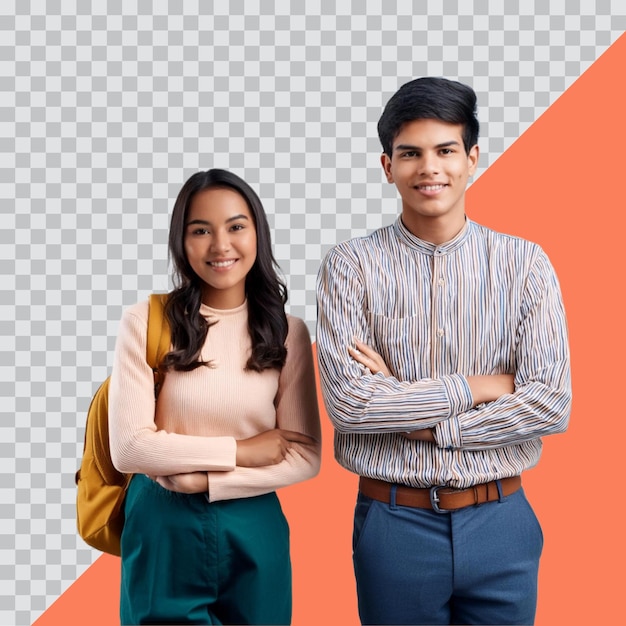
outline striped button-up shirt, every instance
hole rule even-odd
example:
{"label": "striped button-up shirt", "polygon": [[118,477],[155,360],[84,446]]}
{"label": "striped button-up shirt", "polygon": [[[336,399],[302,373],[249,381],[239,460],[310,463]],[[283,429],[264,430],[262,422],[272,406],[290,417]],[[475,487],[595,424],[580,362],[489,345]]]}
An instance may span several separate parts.
{"label": "striped button-up shirt", "polygon": [[[317,342],[322,388],[328,414],[335,428],[335,455],[339,463],[356,474],[415,487],[443,485],[459,488],[519,474],[537,463],[541,452],[541,436],[565,431],[570,414],[571,390],[567,330],[559,284],[547,256],[538,245],[519,238],[498,233],[468,220],[456,238],[439,246],[419,239],[407,231],[400,218],[392,225],[334,247],[325,258],[318,277],[318,315]],[[515,392],[474,407],[467,376],[514,373]],[[371,345],[383,358],[392,375],[373,374],[351,358],[346,349],[356,337]],[[406,439],[401,433],[432,427],[436,443]]]}

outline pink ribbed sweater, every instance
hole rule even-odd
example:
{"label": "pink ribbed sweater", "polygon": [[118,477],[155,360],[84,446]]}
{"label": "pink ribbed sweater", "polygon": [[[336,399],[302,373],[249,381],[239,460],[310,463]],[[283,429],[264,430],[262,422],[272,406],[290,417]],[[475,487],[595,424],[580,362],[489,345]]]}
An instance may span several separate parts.
{"label": "pink ribbed sweater", "polygon": [[109,418],[111,453],[114,464],[121,472],[163,475],[199,471],[208,471],[210,500],[215,501],[259,495],[315,476],[319,470],[321,445],[292,444],[286,458],[279,464],[258,468],[236,467],[236,441],[278,427],[307,434],[320,442],[321,437],[310,336],[303,320],[288,316],[287,361],[281,372],[270,370],[259,373],[244,370],[251,344],[247,326],[247,303],[230,310],[218,310],[202,305],[200,313],[216,324],[210,327],[202,353],[202,359],[211,361],[214,367],[200,367],[191,372],[167,372],[155,409],[152,371],[146,361],[148,301],[136,304],[124,312],[119,328],[109,394]]}

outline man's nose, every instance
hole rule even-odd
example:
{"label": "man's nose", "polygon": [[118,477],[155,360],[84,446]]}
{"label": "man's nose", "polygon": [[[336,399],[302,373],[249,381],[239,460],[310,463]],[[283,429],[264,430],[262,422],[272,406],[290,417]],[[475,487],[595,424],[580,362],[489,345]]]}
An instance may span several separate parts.
{"label": "man's nose", "polygon": [[428,175],[437,174],[440,168],[439,160],[435,154],[425,153],[420,160],[420,173],[424,175]]}

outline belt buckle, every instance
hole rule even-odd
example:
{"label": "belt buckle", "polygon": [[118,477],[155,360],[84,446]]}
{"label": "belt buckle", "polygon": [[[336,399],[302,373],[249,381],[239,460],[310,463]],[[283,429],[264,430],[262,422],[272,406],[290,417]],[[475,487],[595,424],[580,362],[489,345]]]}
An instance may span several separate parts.
{"label": "belt buckle", "polygon": [[441,509],[439,506],[440,499],[438,494],[438,490],[444,488],[443,486],[434,486],[430,488],[429,494],[431,506],[434,511],[439,514],[446,514],[450,511],[446,509]]}

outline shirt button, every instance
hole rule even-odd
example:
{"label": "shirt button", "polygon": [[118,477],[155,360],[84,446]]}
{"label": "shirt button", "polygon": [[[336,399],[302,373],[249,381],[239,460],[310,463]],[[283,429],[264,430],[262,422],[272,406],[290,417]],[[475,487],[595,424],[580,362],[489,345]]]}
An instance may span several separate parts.
{"label": "shirt button", "polygon": [[438,283],[439,286],[443,286],[445,281],[444,280],[443,278],[439,278]]}
{"label": "shirt button", "polygon": [[437,331],[437,335],[438,337],[442,337],[444,334],[444,330],[442,329],[438,329]]}

